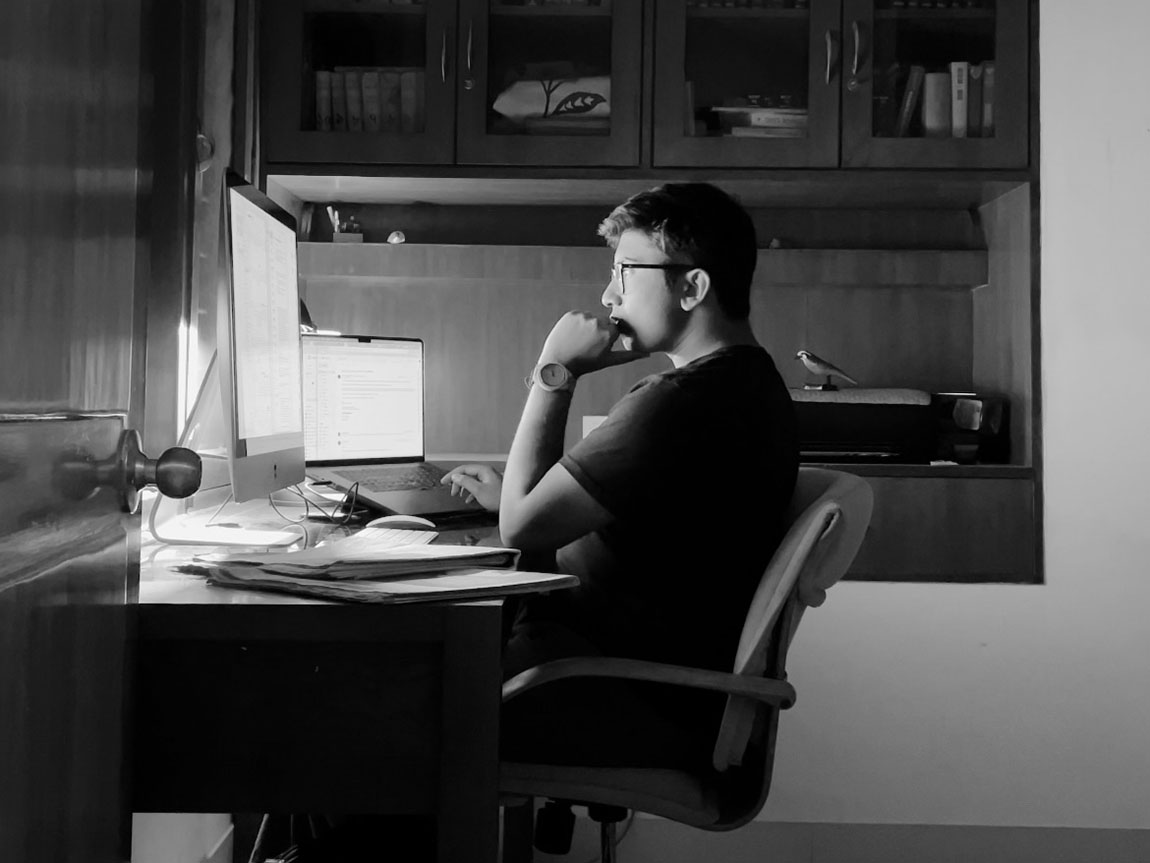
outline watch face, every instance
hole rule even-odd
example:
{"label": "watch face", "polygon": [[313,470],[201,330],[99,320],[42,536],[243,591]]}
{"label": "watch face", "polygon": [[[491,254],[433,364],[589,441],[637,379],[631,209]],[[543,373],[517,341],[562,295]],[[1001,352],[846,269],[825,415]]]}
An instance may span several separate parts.
{"label": "watch face", "polygon": [[540,372],[541,381],[547,386],[554,387],[559,387],[566,383],[567,377],[566,369],[562,365],[555,363],[547,363],[541,367]]}

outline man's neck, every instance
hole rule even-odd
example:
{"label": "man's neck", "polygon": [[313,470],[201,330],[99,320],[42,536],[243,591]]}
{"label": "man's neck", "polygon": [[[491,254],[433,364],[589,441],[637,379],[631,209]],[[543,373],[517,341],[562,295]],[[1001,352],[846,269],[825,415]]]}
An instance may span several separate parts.
{"label": "man's neck", "polygon": [[687,330],[676,346],[666,353],[676,369],[687,364],[721,349],[739,345],[760,347],[748,320],[731,320],[723,317],[706,322],[706,325]]}

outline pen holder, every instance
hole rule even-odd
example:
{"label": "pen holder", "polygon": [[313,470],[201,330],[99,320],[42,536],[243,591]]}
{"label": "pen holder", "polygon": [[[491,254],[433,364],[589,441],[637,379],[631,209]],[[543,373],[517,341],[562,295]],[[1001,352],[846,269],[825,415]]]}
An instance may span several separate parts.
{"label": "pen holder", "polygon": [[363,243],[363,233],[335,232],[333,234],[333,242],[338,243]]}

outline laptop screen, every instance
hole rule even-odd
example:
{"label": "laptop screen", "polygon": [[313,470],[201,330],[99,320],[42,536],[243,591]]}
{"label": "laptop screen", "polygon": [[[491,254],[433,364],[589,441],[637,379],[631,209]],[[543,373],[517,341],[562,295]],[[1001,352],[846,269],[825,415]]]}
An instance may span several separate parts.
{"label": "laptop screen", "polygon": [[417,339],[316,335],[306,334],[302,337],[304,430],[305,458],[308,465],[422,460],[424,453],[424,397],[423,342]]}

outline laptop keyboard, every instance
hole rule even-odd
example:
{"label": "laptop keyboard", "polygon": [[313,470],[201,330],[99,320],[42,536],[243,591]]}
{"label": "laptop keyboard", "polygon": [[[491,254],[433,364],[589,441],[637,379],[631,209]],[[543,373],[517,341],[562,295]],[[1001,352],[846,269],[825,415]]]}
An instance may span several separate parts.
{"label": "laptop keyboard", "polygon": [[445,472],[439,468],[425,463],[414,465],[402,465],[361,468],[347,471],[335,471],[337,475],[351,483],[358,483],[362,489],[374,492],[405,491],[436,488]]}

